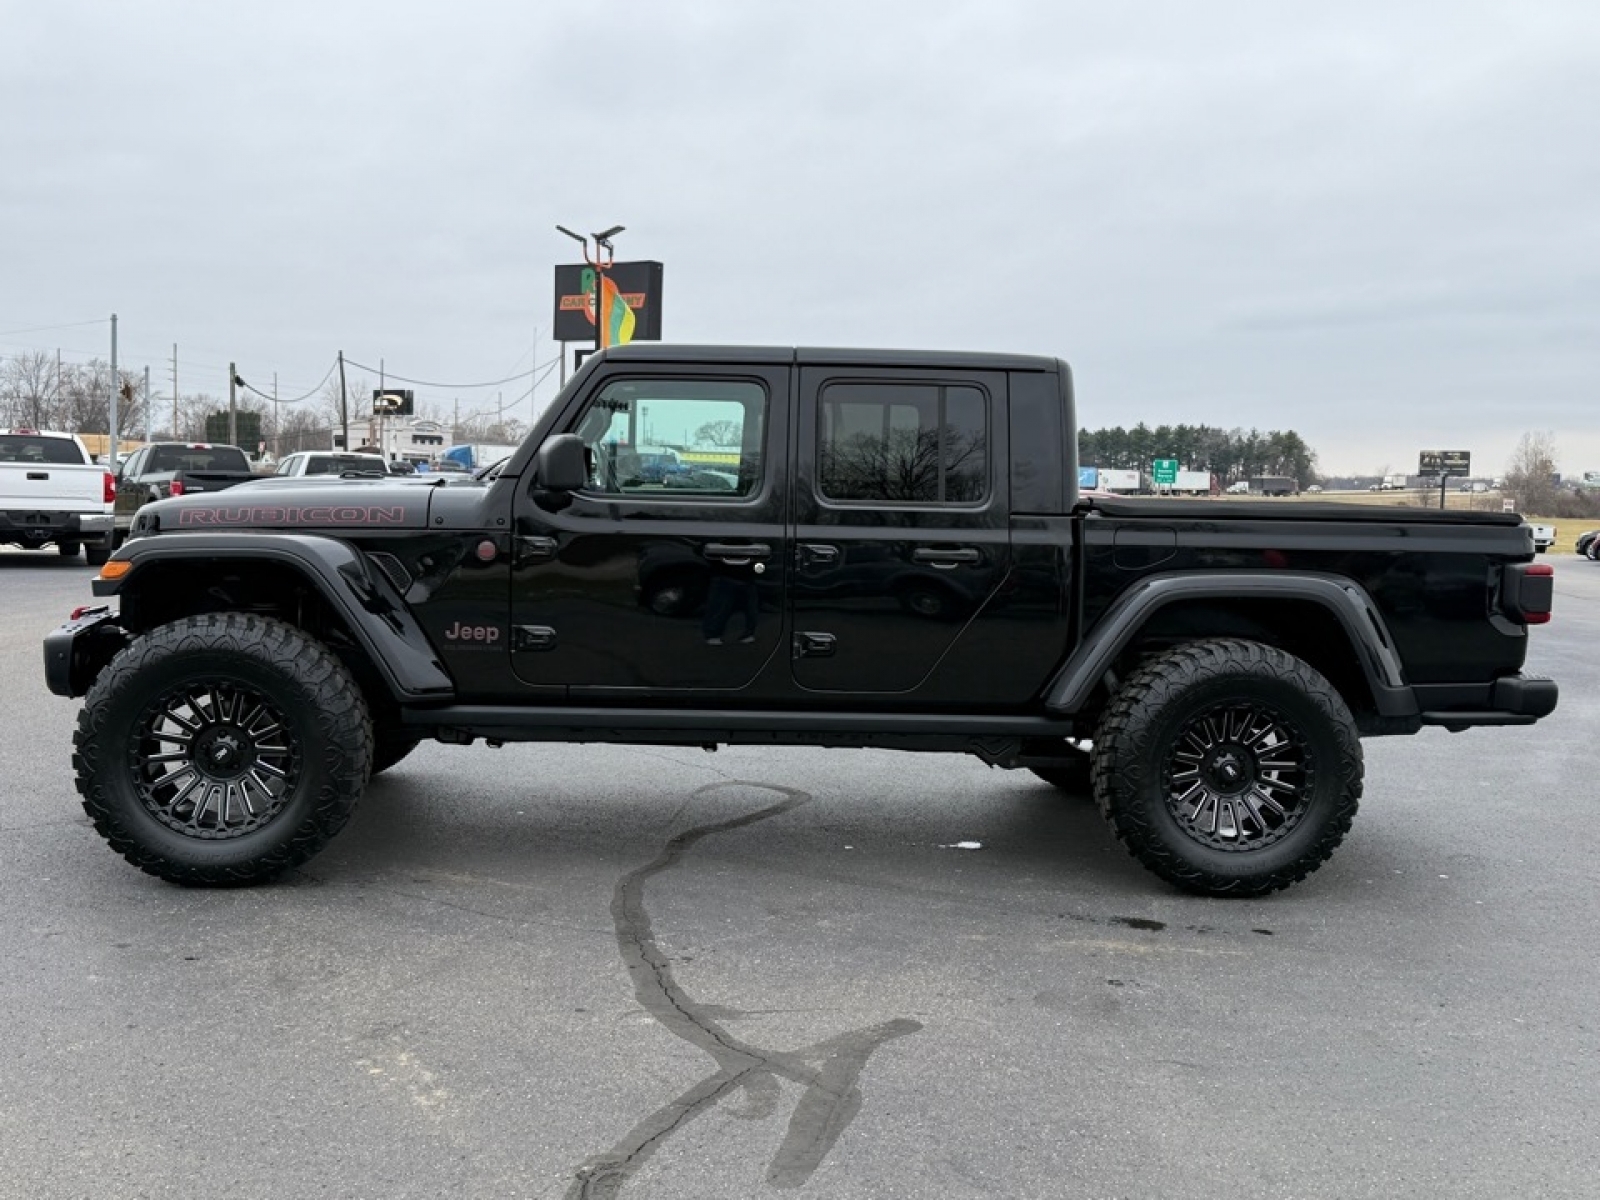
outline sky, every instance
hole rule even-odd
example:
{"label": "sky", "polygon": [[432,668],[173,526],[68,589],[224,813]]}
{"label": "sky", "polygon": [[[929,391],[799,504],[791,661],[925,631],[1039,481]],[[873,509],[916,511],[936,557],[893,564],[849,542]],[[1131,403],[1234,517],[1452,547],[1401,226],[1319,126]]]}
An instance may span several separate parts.
{"label": "sky", "polygon": [[1327,473],[1414,469],[1419,450],[1468,449],[1477,474],[1501,474],[1524,433],[1550,434],[1563,472],[1600,469],[1600,6],[1583,0],[1417,2],[936,2],[440,3],[0,1],[0,357],[43,349],[75,362],[109,355],[109,314],[118,314],[119,360],[168,393],[174,344],[181,390],[225,394],[230,360],[251,385],[289,398],[317,390],[337,357],[416,381],[419,406],[530,417],[556,394],[553,342],[553,266],[576,259],[557,223],[586,233],[622,224],[617,257],[664,262],[663,336],[673,342],[997,350],[1061,356],[1073,365],[1081,426],[1188,424],[1299,431]]}

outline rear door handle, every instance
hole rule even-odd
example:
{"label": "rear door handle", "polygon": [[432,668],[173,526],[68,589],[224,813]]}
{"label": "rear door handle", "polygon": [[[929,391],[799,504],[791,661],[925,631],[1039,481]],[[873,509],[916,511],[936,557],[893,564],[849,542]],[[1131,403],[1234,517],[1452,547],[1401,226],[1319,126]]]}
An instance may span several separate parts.
{"label": "rear door handle", "polygon": [[768,558],[771,554],[770,545],[758,543],[741,544],[719,543],[707,543],[703,551],[706,558],[724,562],[733,565],[744,565],[754,560]]}
{"label": "rear door handle", "polygon": [[981,560],[981,554],[976,548],[916,548],[911,555],[914,562],[926,564],[942,569],[947,569],[962,565],[978,564]]}

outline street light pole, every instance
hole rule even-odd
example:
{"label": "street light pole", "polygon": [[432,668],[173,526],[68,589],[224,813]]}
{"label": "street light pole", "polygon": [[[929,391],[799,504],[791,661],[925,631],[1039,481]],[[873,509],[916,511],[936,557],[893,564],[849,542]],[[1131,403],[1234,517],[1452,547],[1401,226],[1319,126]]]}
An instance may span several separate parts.
{"label": "street light pole", "polygon": [[[583,249],[585,263],[594,271],[594,295],[595,351],[602,351],[609,346],[609,332],[607,328],[605,298],[605,271],[614,264],[615,250],[611,239],[625,230],[624,226],[616,225],[586,238],[561,225],[556,225],[558,231],[579,242]],[[565,351],[563,347],[563,384],[565,381]],[[594,251],[591,256],[589,246],[590,238],[594,243]]]}

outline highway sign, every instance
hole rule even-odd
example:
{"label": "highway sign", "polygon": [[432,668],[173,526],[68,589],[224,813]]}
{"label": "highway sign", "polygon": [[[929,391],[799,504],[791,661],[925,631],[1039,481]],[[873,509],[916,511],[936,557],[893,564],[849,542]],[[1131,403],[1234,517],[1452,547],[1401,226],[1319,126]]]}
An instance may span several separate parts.
{"label": "highway sign", "polygon": [[1169,458],[1155,459],[1152,464],[1152,476],[1154,484],[1169,486],[1176,483],[1178,467],[1178,460]]}

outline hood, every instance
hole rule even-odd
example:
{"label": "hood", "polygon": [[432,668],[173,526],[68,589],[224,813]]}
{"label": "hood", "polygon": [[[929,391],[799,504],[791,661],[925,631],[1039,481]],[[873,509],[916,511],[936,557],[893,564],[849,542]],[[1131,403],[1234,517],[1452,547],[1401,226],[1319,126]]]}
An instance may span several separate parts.
{"label": "hood", "polygon": [[399,476],[370,479],[329,477],[260,479],[216,493],[177,497],[148,504],[140,509],[134,524],[135,534],[216,531],[222,529],[319,529],[326,530],[426,528],[433,488],[418,478]]}

